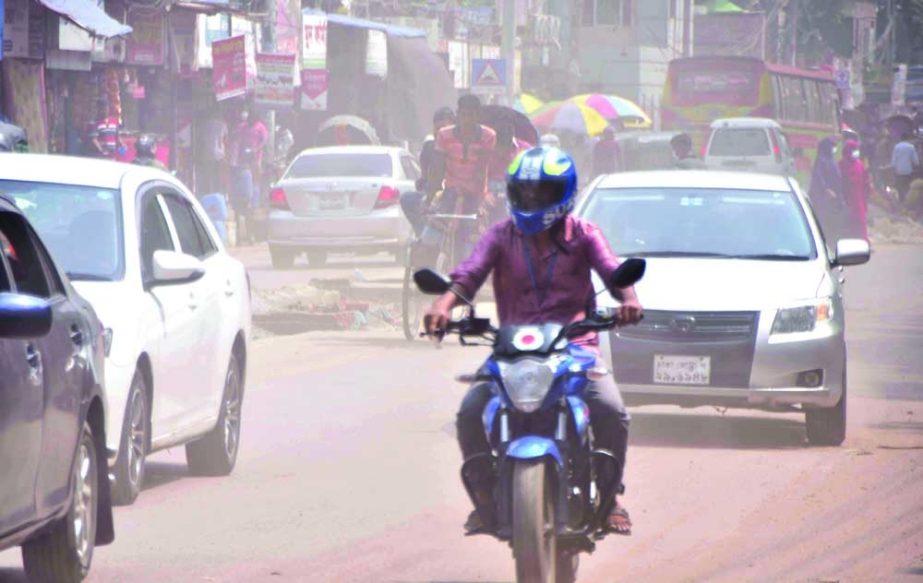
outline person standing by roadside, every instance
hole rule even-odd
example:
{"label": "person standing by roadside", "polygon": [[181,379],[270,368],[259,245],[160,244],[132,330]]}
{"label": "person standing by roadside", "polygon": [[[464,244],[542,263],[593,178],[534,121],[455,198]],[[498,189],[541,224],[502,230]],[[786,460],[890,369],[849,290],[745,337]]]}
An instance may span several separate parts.
{"label": "person standing by roadside", "polygon": [[675,169],[705,169],[705,163],[693,154],[693,143],[691,137],[685,133],[680,133],[673,137],[670,143],[672,151]]}
{"label": "person standing by roadside", "polygon": [[835,243],[840,234],[841,217],[845,214],[845,206],[842,195],[843,181],[835,158],[836,148],[836,137],[827,137],[820,141],[817,148],[817,155],[812,172],[809,190],[809,197],[816,212],[822,228],[828,240]]}
{"label": "person standing by roadside", "polygon": [[221,110],[215,105],[205,129],[205,166],[203,174],[203,187],[206,194],[221,192],[225,192],[225,181],[227,158],[228,127]]}
{"label": "person standing by roadside", "polygon": [[612,173],[619,171],[619,160],[620,156],[618,143],[616,140],[616,130],[611,126],[607,126],[603,132],[602,139],[597,142],[593,149],[593,176]]}
{"label": "person standing by roadside", "polygon": [[900,141],[893,148],[890,161],[890,165],[894,173],[895,179],[895,184],[901,204],[905,202],[915,172],[921,165],[919,156],[908,132],[904,132]]}
{"label": "person standing by roadside", "polygon": [[871,185],[869,175],[861,159],[860,146],[856,140],[848,140],[845,144],[840,164],[840,171],[843,184],[842,188],[843,196],[849,211],[848,232],[844,234],[849,237],[868,239],[868,201],[871,191]]}
{"label": "person standing by roadside", "polygon": [[117,117],[109,115],[108,105],[105,99],[99,99],[97,103],[97,113],[95,118],[88,129],[88,134],[90,149],[90,155],[114,160],[119,150],[124,147],[119,136],[119,121]]}

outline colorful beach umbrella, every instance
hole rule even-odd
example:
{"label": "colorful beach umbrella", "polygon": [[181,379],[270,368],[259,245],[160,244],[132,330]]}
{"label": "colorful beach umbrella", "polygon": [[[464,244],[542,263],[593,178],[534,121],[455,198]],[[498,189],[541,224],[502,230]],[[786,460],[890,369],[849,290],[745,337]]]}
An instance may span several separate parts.
{"label": "colorful beach umbrella", "polygon": [[546,109],[532,117],[533,124],[541,129],[556,131],[568,131],[578,134],[592,136],[599,135],[609,124],[605,118],[598,112],[590,107],[569,101],[567,101]]}
{"label": "colorful beach umbrella", "polygon": [[517,97],[512,108],[518,111],[530,115],[543,107],[544,103],[539,99],[529,94],[522,94]]}
{"label": "colorful beach umbrella", "polygon": [[652,126],[652,121],[643,109],[632,101],[615,95],[597,94],[584,94],[573,97],[569,101],[592,108],[608,120],[621,119],[626,126],[637,127],[648,127]]}

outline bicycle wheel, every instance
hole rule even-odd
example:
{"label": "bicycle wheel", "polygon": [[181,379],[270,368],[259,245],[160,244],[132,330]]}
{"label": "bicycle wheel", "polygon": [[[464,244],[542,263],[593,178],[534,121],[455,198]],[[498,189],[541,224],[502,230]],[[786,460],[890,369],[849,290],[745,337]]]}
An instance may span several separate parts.
{"label": "bicycle wheel", "polygon": [[404,273],[402,292],[402,325],[405,338],[409,341],[417,339],[422,329],[422,321],[426,305],[425,296],[418,291],[413,280],[414,267],[408,264]]}

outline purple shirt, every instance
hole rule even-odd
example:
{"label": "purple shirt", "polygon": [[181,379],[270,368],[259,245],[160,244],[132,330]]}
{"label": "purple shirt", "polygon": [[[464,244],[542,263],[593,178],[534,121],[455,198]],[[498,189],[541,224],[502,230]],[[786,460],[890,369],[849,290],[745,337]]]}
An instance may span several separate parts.
{"label": "purple shirt", "polygon": [[[555,243],[548,252],[540,256],[533,245],[514,225],[511,219],[493,225],[481,239],[470,256],[453,271],[450,278],[468,298],[472,298],[491,272],[500,325],[519,325],[549,323],[567,324],[584,318],[587,305],[594,306],[594,291],[591,279],[591,269],[596,271],[604,281],[608,280],[620,263],[599,228],[591,223],[568,215],[561,230],[555,234]],[[594,347],[597,343],[596,333],[590,333],[574,340],[576,344]],[[532,276],[527,263],[530,256],[533,263]]]}

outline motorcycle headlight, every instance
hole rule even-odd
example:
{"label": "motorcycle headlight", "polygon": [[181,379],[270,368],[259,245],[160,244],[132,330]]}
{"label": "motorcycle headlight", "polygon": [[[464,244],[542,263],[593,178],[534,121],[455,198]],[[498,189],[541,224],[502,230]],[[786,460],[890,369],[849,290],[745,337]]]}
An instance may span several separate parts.
{"label": "motorcycle headlight", "polygon": [[828,298],[808,305],[779,309],[773,322],[771,334],[801,333],[813,331],[817,323],[830,319],[833,315],[832,303]]}
{"label": "motorcycle headlight", "polygon": [[500,362],[499,366],[503,384],[514,406],[519,410],[526,413],[532,413],[539,409],[554,381],[554,371],[550,363],[546,361],[528,358],[524,358],[510,363]]}

